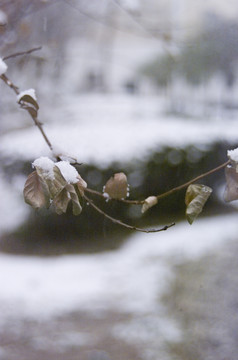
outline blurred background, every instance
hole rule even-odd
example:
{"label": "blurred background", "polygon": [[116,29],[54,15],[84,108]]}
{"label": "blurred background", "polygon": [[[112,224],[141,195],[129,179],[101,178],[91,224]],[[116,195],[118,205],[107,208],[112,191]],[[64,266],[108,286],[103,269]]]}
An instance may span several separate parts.
{"label": "blurred background", "polygon": [[[32,162],[39,156],[53,157],[44,140],[26,112],[20,109],[13,91],[1,81],[0,86],[0,282],[0,360],[56,359],[73,360],[144,360],[236,359],[238,343],[236,330],[238,325],[236,288],[237,258],[237,203],[226,204],[223,200],[225,184],[224,169],[203,179],[202,183],[214,189],[201,217],[191,226],[185,222],[184,190],[173,194],[142,215],[140,207],[94,199],[103,210],[113,216],[138,227],[160,227],[175,221],[176,226],[164,232],[153,234],[134,233],[110,222],[85,204],[82,215],[75,217],[69,213],[59,216],[50,210],[33,211],[24,201],[22,192],[26,178],[32,170]],[[90,188],[101,191],[106,182],[115,172],[127,173],[131,199],[139,199],[165,192],[227,161],[227,150],[236,148],[238,141],[237,121],[238,107],[238,9],[236,1],[154,0],[26,0],[10,1],[0,0],[0,55],[8,65],[7,75],[20,90],[34,88],[40,108],[39,117],[55,151],[72,154],[82,165],[76,167]],[[29,54],[7,57],[13,54],[36,48],[41,48]]]}

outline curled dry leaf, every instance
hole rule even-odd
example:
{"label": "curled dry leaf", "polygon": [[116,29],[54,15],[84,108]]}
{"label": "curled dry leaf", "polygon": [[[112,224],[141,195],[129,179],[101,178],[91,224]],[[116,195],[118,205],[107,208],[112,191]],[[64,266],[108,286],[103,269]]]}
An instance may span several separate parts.
{"label": "curled dry leaf", "polygon": [[48,183],[50,192],[53,199],[67,184],[67,182],[63,176],[60,170],[57,166],[54,166],[53,171],[54,175],[54,179]]}
{"label": "curled dry leaf", "polygon": [[200,184],[191,184],[187,189],[185,198],[186,210],[186,218],[191,225],[196,218],[202,211],[205,204],[212,192],[212,190],[210,187]]}
{"label": "curled dry leaf", "polygon": [[33,171],[28,177],[25,183],[23,193],[25,201],[25,202],[31,206],[36,209],[44,207],[49,207],[50,205],[50,197],[49,193],[48,188],[44,181],[38,174],[36,171]]}
{"label": "curled dry leaf", "polygon": [[224,200],[227,202],[238,200],[238,173],[237,173],[235,168],[231,166],[227,166],[225,169],[226,182],[226,186],[224,194]]}
{"label": "curled dry leaf", "polygon": [[104,193],[108,194],[110,198],[115,199],[122,199],[126,198],[128,193],[128,188],[127,177],[124,173],[120,172],[122,173],[117,173],[112,177],[108,180],[104,188]]}
{"label": "curled dry leaf", "polygon": [[26,92],[21,94],[18,97],[18,102],[22,108],[23,108],[30,112],[30,113],[33,117],[37,117],[38,112],[39,108],[39,106],[35,98],[29,93]]}
{"label": "curled dry leaf", "polygon": [[68,192],[66,188],[63,188],[61,192],[55,196],[55,197],[53,200],[53,204],[55,208],[56,213],[59,215],[66,212],[67,210],[68,205],[70,201],[70,197]]}
{"label": "curled dry leaf", "polygon": [[53,202],[55,209],[56,213],[59,214],[66,213],[70,201],[72,201],[72,210],[74,215],[78,215],[82,212],[82,208],[76,191],[74,185],[69,184],[68,183],[58,195],[54,198]]}
{"label": "curled dry leaf", "polygon": [[142,206],[141,212],[144,213],[150,208],[157,204],[158,202],[158,200],[156,196],[148,196],[150,197],[146,198]]}
{"label": "curled dry leaf", "polygon": [[82,211],[82,207],[79,201],[79,199],[76,191],[74,185],[69,184],[66,186],[66,190],[68,191],[71,201],[72,199],[73,214],[75,215],[79,215]]}
{"label": "curled dry leaf", "polygon": [[58,167],[57,166],[53,166],[52,172],[53,171],[51,178],[46,171],[40,167],[36,166],[35,167],[38,174],[46,184],[48,187],[50,195],[50,198],[53,199],[60,193],[67,184],[67,182],[62,175]]}

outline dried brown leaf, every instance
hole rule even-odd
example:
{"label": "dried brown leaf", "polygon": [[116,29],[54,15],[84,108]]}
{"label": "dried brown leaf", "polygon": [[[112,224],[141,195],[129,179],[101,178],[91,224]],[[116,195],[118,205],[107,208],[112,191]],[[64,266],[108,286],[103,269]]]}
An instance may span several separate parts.
{"label": "dried brown leaf", "polygon": [[82,211],[82,207],[79,200],[76,190],[74,186],[70,184],[67,184],[66,186],[66,190],[68,191],[71,201],[72,199],[73,214],[75,215],[79,215]]}
{"label": "dried brown leaf", "polygon": [[36,171],[33,171],[28,177],[25,183],[23,192],[24,196],[25,202],[30,205],[34,208],[36,209],[44,207],[44,206],[48,208],[50,204],[50,197],[49,192],[47,186],[42,178],[38,175]]}
{"label": "dried brown leaf", "polygon": [[117,173],[112,177],[108,180],[104,188],[104,193],[108,194],[110,198],[117,199],[123,199],[127,197],[128,189],[128,187],[127,178],[125,174],[121,172],[122,173]]}
{"label": "dried brown leaf", "polygon": [[36,100],[29,94],[25,94],[19,98],[18,102],[22,108],[28,111],[32,116],[32,117],[36,118],[38,114],[39,106]]}
{"label": "dried brown leaf", "polygon": [[37,102],[32,96],[28,94],[25,94],[21,97],[20,97],[18,102],[21,104],[23,102],[29,104],[37,110],[39,110],[39,106]]}
{"label": "dried brown leaf", "polygon": [[186,210],[186,218],[191,225],[196,218],[202,211],[205,204],[212,192],[212,190],[210,187],[200,184],[191,184],[187,189],[185,198]]}
{"label": "dried brown leaf", "polygon": [[44,181],[47,185],[49,189],[50,197],[52,199],[54,199],[63,189],[67,184],[67,182],[62,175],[58,167],[56,166],[53,167],[53,175],[52,177],[43,169],[41,167],[35,166],[38,174]]}
{"label": "dried brown leaf", "polygon": [[59,215],[66,212],[67,210],[68,205],[70,201],[70,197],[69,193],[66,188],[63,188],[63,189],[60,193],[56,195],[53,201],[53,202],[55,209],[56,213]]}
{"label": "dried brown leaf", "polygon": [[80,180],[76,183],[76,185],[79,191],[81,196],[83,196],[84,192],[84,191],[87,187],[87,183],[84,181],[80,175],[78,175],[78,179]]}

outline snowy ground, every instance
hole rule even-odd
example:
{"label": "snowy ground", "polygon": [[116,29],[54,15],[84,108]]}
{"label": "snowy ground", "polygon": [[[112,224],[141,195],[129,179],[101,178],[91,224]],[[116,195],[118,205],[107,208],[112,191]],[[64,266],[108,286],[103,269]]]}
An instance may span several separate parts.
{"label": "snowy ground", "polygon": [[145,313],[158,309],[157,298],[168,285],[171,275],[168,258],[172,258],[172,263],[176,264],[187,259],[195,259],[200,257],[226,241],[235,239],[238,228],[237,219],[237,214],[199,220],[192,227],[186,223],[181,223],[163,233],[149,234],[137,233],[131,236],[128,242],[120,250],[101,254],[87,255],[64,256],[52,258],[44,258],[4,255],[0,254],[0,302],[4,311],[1,315],[1,321],[11,316],[49,317],[77,309],[101,311],[107,309],[136,313]]}
{"label": "snowy ground", "polygon": [[[168,316],[165,305],[161,303],[161,298],[168,289],[175,276],[173,269],[175,265],[181,264],[189,260],[196,260],[222,247],[226,243],[236,240],[238,228],[237,221],[237,214],[197,220],[193,226],[183,223],[179,224],[165,232],[158,234],[133,234],[127,243],[118,251],[92,255],[86,255],[64,256],[52,258],[42,258],[18,256],[0,255],[0,307],[1,311],[0,322],[0,332],[15,324],[15,332],[20,324],[33,321],[45,323],[54,322],[55,318],[72,314],[90,314],[91,319],[102,319],[110,314],[120,314],[123,320],[111,322],[111,332],[114,337],[134,346],[143,346],[143,353],[136,359],[157,359],[158,352],[163,353],[167,341],[179,341],[182,336],[182,331],[177,323]],[[74,339],[72,339],[72,329],[65,332],[57,337],[61,336],[60,348],[65,350],[71,341],[79,347],[93,340],[89,332],[83,337],[79,330],[74,332]],[[47,346],[47,339],[45,334],[39,333],[31,340],[40,347]],[[2,346],[3,355],[0,359],[6,359],[6,347]]]}
{"label": "snowy ground", "polygon": [[228,240],[234,240],[238,229],[237,220],[237,214],[199,220],[191,227],[186,223],[181,223],[163,233],[149,235],[138,233],[131,236],[129,241],[120,250],[101,254],[66,256],[52,258],[22,257],[0,254],[0,284],[1,290],[0,301],[5,311],[1,314],[1,321],[9,316],[28,316],[39,317],[59,315],[64,312],[80,309],[85,310],[99,310],[109,309],[137,313],[157,310],[157,297],[165,289],[169,282],[171,274],[167,261],[169,257],[173,258],[173,264],[188,259],[196,259]]}

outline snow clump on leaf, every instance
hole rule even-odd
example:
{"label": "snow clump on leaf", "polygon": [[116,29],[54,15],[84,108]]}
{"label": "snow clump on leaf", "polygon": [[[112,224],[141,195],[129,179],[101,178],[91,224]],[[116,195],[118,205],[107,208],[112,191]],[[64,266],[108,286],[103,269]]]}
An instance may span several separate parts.
{"label": "snow clump on leaf", "polygon": [[45,178],[48,178],[52,180],[54,179],[54,174],[53,169],[55,165],[55,164],[52,160],[47,157],[41,157],[37,159],[32,163],[33,167],[40,169],[41,169],[42,173]]}
{"label": "snow clump on leaf", "polygon": [[4,26],[7,25],[8,21],[8,19],[6,13],[1,10],[0,11],[0,26]]}
{"label": "snow clump on leaf", "polygon": [[39,107],[34,89],[29,89],[19,93],[17,96],[17,101],[23,109],[27,110],[34,118],[36,118],[38,113]]}
{"label": "snow clump on leaf", "polygon": [[235,162],[238,163],[238,148],[232,150],[228,150],[227,152],[227,155],[230,160]]}
{"label": "snow clump on leaf", "polygon": [[59,169],[60,169],[61,173],[67,182],[71,184],[74,184],[78,182],[78,175],[79,175],[77,171],[69,162],[65,161],[60,161],[55,164]]}
{"label": "snow clump on leaf", "polygon": [[0,58],[0,76],[4,74],[6,73],[4,72],[6,72],[8,67],[6,63],[1,59],[3,58]]}
{"label": "snow clump on leaf", "polygon": [[29,96],[35,100],[36,102],[37,100],[35,90],[36,89],[31,89],[33,88],[26,90],[20,92],[17,96],[17,100],[19,103],[21,99],[25,96]]}

